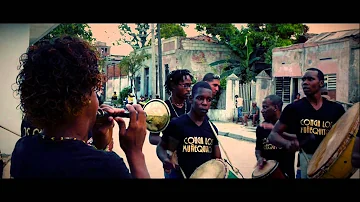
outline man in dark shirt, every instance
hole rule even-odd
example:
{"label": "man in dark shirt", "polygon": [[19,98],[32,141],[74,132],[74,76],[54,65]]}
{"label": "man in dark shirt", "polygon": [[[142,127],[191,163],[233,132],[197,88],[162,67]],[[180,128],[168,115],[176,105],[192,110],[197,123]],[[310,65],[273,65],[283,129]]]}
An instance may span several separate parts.
{"label": "man in dark shirt", "polygon": [[[110,116],[102,122],[97,121],[97,112],[99,108],[99,103],[95,92],[100,88],[104,75],[99,72],[97,52],[89,43],[77,37],[65,36],[55,39],[42,41],[29,47],[26,53],[21,58],[21,68],[17,80],[21,103],[21,109],[29,121],[43,130],[41,134],[22,137],[18,140],[12,153],[10,172],[11,177],[15,178],[150,178],[145,162],[145,158],[142,149],[146,134],[146,115],[140,105],[127,106],[130,116],[130,121],[127,129],[123,118]],[[119,124],[119,143],[127,158],[131,173],[122,158],[115,153],[104,151],[112,139],[110,130],[114,127],[115,121]],[[109,106],[101,107],[110,114],[125,112],[125,109],[115,109]],[[93,136],[93,146],[86,144],[90,130]]]}
{"label": "man in dark shirt", "polygon": [[204,81],[208,82],[211,87],[212,91],[213,94],[212,94],[214,98],[220,91],[220,76],[213,73],[208,73],[206,74],[205,74],[202,80],[203,81]]}
{"label": "man in dark shirt", "polygon": [[[168,105],[170,112],[170,116],[171,120],[179,117],[180,116],[189,112],[191,107],[188,98],[190,94],[192,82],[193,77],[190,71],[186,69],[179,69],[170,72],[166,79],[164,87],[166,92],[170,97],[164,102]],[[160,133],[150,133],[149,138],[149,142],[153,145],[157,145],[161,140]]]}
{"label": "man in dark shirt", "polygon": [[[267,160],[275,160],[279,163],[279,167],[282,172],[290,179],[295,179],[294,163],[295,157],[295,152],[290,152],[284,149],[280,148],[268,143],[268,137],[273,127],[280,117],[282,109],[283,103],[280,97],[276,95],[268,95],[262,103],[262,108],[261,112],[264,118],[264,122],[256,128],[256,142],[255,153],[257,160],[257,167],[258,165],[261,169]],[[291,137],[294,139],[297,137],[293,134]]]}
{"label": "man in dark shirt", "polygon": [[[302,87],[306,97],[303,98],[286,106],[283,111],[279,120],[275,125],[268,138],[270,143],[276,146],[284,148],[291,151],[298,151],[301,147],[300,156],[301,178],[308,178],[307,171],[308,164],[307,159],[311,159],[316,150],[324,138],[332,127],[345,112],[344,108],[339,104],[335,102],[329,101],[321,96],[321,90],[324,86],[324,74],[318,68],[308,68],[302,78]],[[292,134],[296,134],[297,138],[296,140],[290,140],[284,139],[283,135],[284,131]],[[305,157],[306,154],[307,160]]]}
{"label": "man in dark shirt", "polygon": [[[157,154],[159,158],[163,163],[165,168],[176,168],[178,172],[183,172],[185,178],[189,178],[196,168],[208,161],[212,159],[221,158],[221,155],[217,139],[210,125],[210,121],[206,115],[210,107],[212,99],[212,91],[210,85],[204,81],[200,81],[193,86],[192,92],[190,100],[191,106],[190,112],[181,116],[177,119],[171,121],[168,127],[163,131],[163,135],[161,141],[157,147]],[[178,159],[178,166],[168,158],[165,150],[176,151]],[[218,131],[214,124],[211,123],[217,133]]]}
{"label": "man in dark shirt", "polygon": [[[170,112],[170,119],[173,120],[184,114],[188,113],[191,107],[188,98],[190,93],[192,82],[193,77],[191,73],[188,69],[179,69],[170,72],[166,79],[164,87],[166,92],[170,96],[165,102],[169,108]],[[150,132],[149,136],[149,140],[150,144],[154,145],[158,145],[161,140],[160,133]],[[173,178],[177,178],[177,172],[173,171],[170,169],[164,169],[164,177],[167,179]],[[170,151],[166,151],[170,157],[174,154]]]}

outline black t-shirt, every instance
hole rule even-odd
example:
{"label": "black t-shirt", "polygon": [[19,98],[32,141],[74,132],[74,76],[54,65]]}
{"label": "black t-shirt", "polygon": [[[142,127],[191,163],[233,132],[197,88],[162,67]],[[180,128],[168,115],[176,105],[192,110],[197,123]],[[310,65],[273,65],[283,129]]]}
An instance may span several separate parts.
{"label": "black t-shirt", "polygon": [[[36,127],[25,117],[22,121],[21,124],[21,137],[32,135],[36,135],[42,133],[42,129],[40,129]],[[92,131],[90,131],[88,135],[89,140],[92,136]]]}
{"label": "black t-shirt", "polygon": [[38,134],[42,132],[42,129],[40,129],[36,127],[32,124],[31,123],[26,117],[24,117],[21,123],[21,137],[32,135],[34,135]]}
{"label": "black t-shirt", "polygon": [[171,100],[165,100],[165,102],[168,106],[170,111],[171,116],[171,120],[189,112],[191,108],[191,106],[188,100],[187,99],[183,107],[182,108],[178,108],[178,107],[172,105],[170,101]]}
{"label": "black t-shirt", "polygon": [[[165,100],[165,102],[167,105],[170,111],[170,120],[177,119],[179,115],[180,116],[189,112],[191,108],[191,106],[188,100],[186,100],[186,105],[185,105],[181,108],[176,107],[171,104],[170,100]],[[156,135],[160,135],[160,133],[156,133],[152,132],[152,134]]]}
{"label": "black t-shirt", "polygon": [[275,146],[267,142],[268,137],[271,131],[270,129],[264,129],[263,127],[259,126],[256,129],[256,145],[255,150],[260,150],[261,152],[261,156],[267,160],[275,160],[279,162],[279,167],[282,172],[287,174],[287,175],[290,179],[294,179],[295,177],[294,165],[295,157],[295,152],[290,152],[284,149]]}
{"label": "black t-shirt", "polygon": [[12,154],[10,173],[12,177],[17,178],[132,178],[127,167],[122,158],[115,153],[98,150],[80,141],[74,140],[65,140],[60,142],[56,142],[49,140],[45,140],[38,135],[33,136],[26,136],[19,139],[16,144]]}
{"label": "black t-shirt", "polygon": [[[207,117],[205,117],[204,122],[199,126],[194,123],[187,114],[183,114],[177,119],[171,121],[168,126],[163,132],[162,141],[169,144],[169,137],[171,137],[178,141],[178,145],[176,149],[177,153],[178,161],[179,165],[184,172],[188,179],[194,171],[198,167],[204,163],[214,158],[214,151],[215,145],[218,145],[218,142],[211,128]],[[217,134],[218,132],[216,125],[212,124]]]}
{"label": "black t-shirt", "polygon": [[298,101],[292,103],[286,106],[283,111],[280,118],[281,122],[287,125],[287,132],[297,135],[300,145],[304,151],[308,154],[314,154],[316,150],[319,145],[331,128],[337,121],[345,112],[344,108],[339,104],[335,102],[329,101],[323,98],[323,103],[320,109],[315,110],[310,103],[306,98],[303,98]]}

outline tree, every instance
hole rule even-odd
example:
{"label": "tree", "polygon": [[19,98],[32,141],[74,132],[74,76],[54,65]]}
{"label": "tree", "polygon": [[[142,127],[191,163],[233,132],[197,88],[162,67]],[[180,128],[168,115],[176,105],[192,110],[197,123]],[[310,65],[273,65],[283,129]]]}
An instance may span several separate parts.
{"label": "tree", "polygon": [[[151,37],[149,37],[150,33],[151,33],[149,29],[149,24],[145,23],[136,23],[135,31],[132,30],[130,26],[126,23],[123,23],[118,26],[120,32],[121,38],[115,42],[118,46],[124,43],[129,45],[135,50],[151,45]],[[182,28],[187,26],[187,25],[183,23],[178,23],[180,24],[161,24],[160,26],[160,30],[161,38],[167,39],[168,38],[175,36],[186,36],[186,32]],[[157,38],[157,35],[154,37]],[[112,44],[115,45],[115,43]]]}
{"label": "tree", "polygon": [[141,50],[141,52],[139,51],[134,51],[129,54],[129,56],[124,57],[120,62],[118,65],[121,70],[125,71],[129,76],[130,81],[131,85],[131,89],[133,89],[133,84],[135,77],[136,73],[143,67],[144,67],[143,62],[147,59],[151,58],[151,54],[146,53],[145,50]]}
{"label": "tree", "polygon": [[58,25],[55,29],[54,29],[42,38],[45,39],[50,39],[52,38],[61,36],[65,34],[67,35],[80,37],[89,42],[92,43],[97,40],[93,37],[93,35],[89,25],[87,24],[77,24],[69,23],[66,23]]}
{"label": "tree", "polygon": [[163,23],[165,24],[160,24],[160,35],[162,39],[167,39],[176,36],[186,37],[187,36],[183,28],[187,26],[186,24],[167,24]]}
{"label": "tree", "polygon": [[248,24],[246,28],[242,27],[239,31],[233,24],[220,24],[215,23],[211,24],[196,24],[196,30],[216,38],[221,42],[228,46],[234,53],[240,57],[240,60],[236,60],[232,58],[225,60],[217,61],[209,65],[212,66],[222,64],[226,64],[227,66],[224,70],[222,77],[233,73],[240,77],[243,82],[247,82],[255,78],[255,74],[250,70],[255,61],[260,61],[268,64],[272,64],[272,49],[275,47],[281,47],[290,45],[296,43],[303,35],[307,33],[308,29],[306,25],[300,23],[296,24],[274,24],[258,23]]}

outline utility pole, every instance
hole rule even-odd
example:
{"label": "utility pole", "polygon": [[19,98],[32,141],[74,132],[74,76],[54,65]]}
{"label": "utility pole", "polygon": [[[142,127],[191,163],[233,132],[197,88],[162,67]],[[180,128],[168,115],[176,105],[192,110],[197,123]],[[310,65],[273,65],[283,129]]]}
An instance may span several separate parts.
{"label": "utility pole", "polygon": [[162,49],[160,28],[160,23],[157,23],[157,28],[158,44],[158,64],[159,74],[158,72],[159,78],[159,93],[160,99],[163,99],[163,79],[162,62]]}
{"label": "utility pole", "polygon": [[113,80],[112,84],[113,88],[113,92],[115,92],[115,63],[112,63],[113,67],[113,77],[112,82]]}
{"label": "utility pole", "polygon": [[154,23],[151,23],[151,32],[152,40],[151,38],[152,56],[152,66],[150,67],[149,74],[149,81],[148,85],[150,85],[150,92],[146,92],[149,94],[147,95],[152,95],[153,98],[155,98],[157,86],[156,83],[156,56],[155,51],[156,53],[155,44],[155,33]]}

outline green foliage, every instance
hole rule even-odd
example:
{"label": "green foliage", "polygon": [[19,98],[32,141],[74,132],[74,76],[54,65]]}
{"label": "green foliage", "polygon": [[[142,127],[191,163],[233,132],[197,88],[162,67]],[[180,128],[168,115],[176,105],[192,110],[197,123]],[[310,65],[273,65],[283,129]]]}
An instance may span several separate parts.
{"label": "green foliage", "polygon": [[220,81],[220,85],[223,90],[227,89],[226,88],[226,77],[221,77]]}
{"label": "green foliage", "polygon": [[[115,42],[117,45],[124,44],[122,43],[128,44],[135,50],[151,45],[151,36],[149,37],[151,33],[150,26],[148,23],[135,23],[136,27],[134,31],[133,31],[127,23],[121,23],[118,27],[120,32],[121,38]],[[186,34],[183,28],[187,26],[187,25],[183,23],[179,23],[177,24],[173,23],[171,24],[160,24],[160,32],[161,38],[167,39],[168,38],[175,36],[186,36]],[[155,29],[155,38],[158,38],[156,32],[156,26]],[[112,44],[115,45],[115,43]]]}
{"label": "green foliage", "polygon": [[277,24],[255,23],[248,24],[246,28],[242,27],[239,31],[233,24],[225,24],[213,23],[211,24],[196,24],[196,30],[204,33],[210,36],[215,37],[221,42],[229,47],[241,60],[236,60],[232,58],[224,60],[220,60],[210,64],[211,67],[218,65],[226,66],[221,76],[225,78],[233,73],[239,77],[242,83],[248,82],[254,79],[255,73],[250,70],[253,64],[258,61],[264,62],[270,64],[272,63],[272,49],[276,47],[282,47],[292,45],[309,30],[307,26],[301,23],[293,24]]}
{"label": "green foliage", "polygon": [[118,65],[119,68],[121,68],[121,70],[125,72],[129,75],[131,82],[131,90],[133,85],[133,81],[135,77],[137,72],[143,67],[144,67],[143,62],[148,59],[151,58],[151,54],[146,53],[145,50],[140,50],[142,51],[134,51],[129,54],[129,56],[124,57],[120,62]]}
{"label": "green foliage", "polygon": [[149,24],[145,23],[136,23],[136,29],[135,27],[136,32],[132,31],[130,27],[129,27],[127,23],[121,23],[118,27],[120,32],[121,38],[117,41],[117,45],[119,45],[123,43],[129,44],[134,50],[144,47],[146,42],[146,39],[149,34]]}
{"label": "green foliage", "polygon": [[161,38],[165,39],[170,38],[174,36],[179,36],[186,37],[186,34],[184,30],[182,25],[180,24],[160,24],[160,32]]}
{"label": "green foliage", "polygon": [[129,86],[124,88],[123,88],[120,93],[119,96],[118,101],[119,99],[119,104],[123,105],[121,104],[123,104],[123,100],[127,97],[128,97],[128,94],[131,93],[131,89],[133,89]]}
{"label": "green foliage", "polygon": [[42,38],[45,39],[49,39],[57,37],[64,35],[77,36],[82,38],[92,43],[97,39],[93,38],[93,35],[89,25],[87,24],[80,24],[68,23],[64,23],[59,25],[58,26]]}

